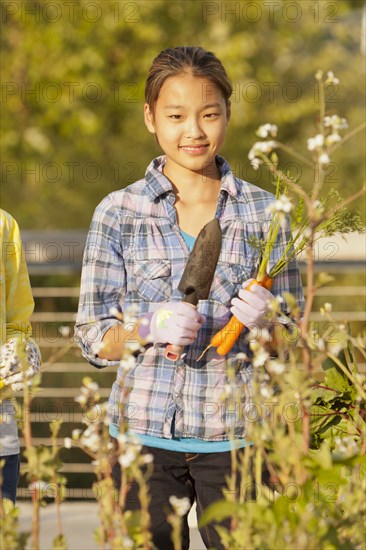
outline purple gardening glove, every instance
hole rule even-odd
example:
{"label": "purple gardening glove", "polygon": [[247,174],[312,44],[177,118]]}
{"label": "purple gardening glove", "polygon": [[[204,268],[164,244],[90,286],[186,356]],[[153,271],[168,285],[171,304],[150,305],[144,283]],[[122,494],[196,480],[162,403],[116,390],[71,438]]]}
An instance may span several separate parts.
{"label": "purple gardening glove", "polygon": [[247,327],[256,326],[261,324],[269,311],[269,303],[273,296],[267,289],[259,285],[253,285],[250,291],[245,289],[254,279],[249,279],[243,283],[242,288],[239,292],[238,297],[233,298],[231,302],[232,308],[231,306],[230,310],[234,316]]}
{"label": "purple gardening glove", "polygon": [[184,302],[167,302],[154,312],[151,318],[149,330],[153,343],[167,344],[165,343],[181,346],[189,345],[193,343],[197,337],[197,334],[203,323],[207,319],[199,313],[196,308]]}

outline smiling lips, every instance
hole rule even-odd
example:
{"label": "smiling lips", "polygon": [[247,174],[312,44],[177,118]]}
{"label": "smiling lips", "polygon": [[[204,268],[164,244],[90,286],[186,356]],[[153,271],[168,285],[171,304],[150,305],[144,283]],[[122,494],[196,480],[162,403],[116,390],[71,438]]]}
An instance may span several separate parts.
{"label": "smiling lips", "polygon": [[181,149],[190,154],[197,155],[202,153],[205,152],[205,151],[208,146],[208,144],[204,145],[195,145],[197,146],[190,145],[184,146],[180,146],[180,150]]}

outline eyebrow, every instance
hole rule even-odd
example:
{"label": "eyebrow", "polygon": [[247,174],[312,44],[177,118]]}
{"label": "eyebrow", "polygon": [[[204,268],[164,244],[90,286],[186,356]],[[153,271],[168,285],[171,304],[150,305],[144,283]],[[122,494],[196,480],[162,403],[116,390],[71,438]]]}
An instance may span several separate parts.
{"label": "eyebrow", "polygon": [[[205,106],[202,110],[204,110],[212,108],[221,108],[222,105],[219,103],[213,103],[215,104],[210,104]],[[185,106],[177,105],[168,105],[163,108],[165,109],[183,109],[184,107]]]}

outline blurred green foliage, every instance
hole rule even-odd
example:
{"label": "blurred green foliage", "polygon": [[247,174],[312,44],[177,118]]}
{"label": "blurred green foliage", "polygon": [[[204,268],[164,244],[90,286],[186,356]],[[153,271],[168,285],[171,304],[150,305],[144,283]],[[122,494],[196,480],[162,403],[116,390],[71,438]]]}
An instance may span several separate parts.
{"label": "blurred green foliage", "polygon": [[[222,2],[149,0],[143,1],[78,0],[50,2],[44,1],[1,2],[2,34],[2,206],[14,215],[22,228],[87,228],[95,206],[109,192],[124,187],[143,176],[147,165],[160,151],[143,124],[144,81],[153,58],[165,47],[198,44],[215,52],[223,62],[233,82],[232,117],[227,140],[222,153],[231,164],[237,175],[272,191],[272,184],[266,171],[253,172],[246,157],[255,139],[254,132],[259,125],[268,122],[278,124],[280,140],[306,154],[306,139],[315,135],[319,104],[314,74],[319,69],[332,70],[340,82],[339,87],[330,87],[326,114],[337,114],[348,119],[351,130],[364,120],[363,100],[365,43],[362,38],[363,1],[354,1],[232,1]],[[335,153],[327,172],[326,186],[340,189],[345,196],[361,187],[365,142],[359,135]],[[292,162],[292,174],[300,169],[290,158],[281,153],[281,165]],[[303,173],[302,184],[310,189],[312,173]]]}

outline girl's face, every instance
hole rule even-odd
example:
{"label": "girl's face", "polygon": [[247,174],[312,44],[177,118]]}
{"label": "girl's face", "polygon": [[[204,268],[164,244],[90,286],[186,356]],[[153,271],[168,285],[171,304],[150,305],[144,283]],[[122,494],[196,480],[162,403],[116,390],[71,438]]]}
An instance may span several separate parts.
{"label": "girl's face", "polygon": [[144,108],[146,125],[150,132],[156,134],[158,141],[166,156],[166,162],[165,169],[170,170],[186,170],[196,172],[206,171],[211,167],[215,167],[215,156],[223,145],[230,114],[229,109],[221,92],[212,81],[186,73],[166,79],[161,89],[153,113],[147,103]]}

